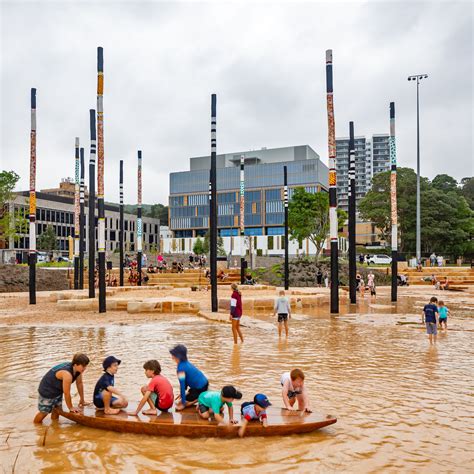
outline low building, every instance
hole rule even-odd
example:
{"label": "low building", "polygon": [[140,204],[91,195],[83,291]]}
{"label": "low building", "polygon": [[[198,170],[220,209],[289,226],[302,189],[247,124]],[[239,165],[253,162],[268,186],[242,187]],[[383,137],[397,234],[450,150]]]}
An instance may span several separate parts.
{"label": "low building", "polygon": [[[59,252],[67,256],[69,249],[69,236],[74,236],[74,199],[51,191],[56,190],[48,190],[36,192],[36,228],[37,238],[51,225],[57,237]],[[110,254],[117,250],[119,245],[119,205],[105,203],[106,252]],[[29,246],[28,225],[18,239],[10,238],[8,242],[4,242],[4,261],[17,260],[21,262],[26,262]],[[158,219],[143,216],[143,252],[159,249],[160,239],[160,223]],[[131,252],[136,251],[136,215],[124,214],[124,250]],[[14,193],[14,199],[8,204],[10,215],[21,215],[28,219],[29,211],[29,191]],[[85,252],[88,248],[88,200],[86,197],[85,213],[86,217],[85,234]],[[96,247],[97,245],[97,209],[95,218],[96,226]]]}

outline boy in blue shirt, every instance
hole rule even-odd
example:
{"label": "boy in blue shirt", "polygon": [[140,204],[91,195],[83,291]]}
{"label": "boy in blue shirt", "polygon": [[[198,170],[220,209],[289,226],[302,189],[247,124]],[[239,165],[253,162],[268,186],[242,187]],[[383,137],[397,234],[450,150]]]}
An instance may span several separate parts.
{"label": "boy in blue shirt", "polygon": [[[187,407],[195,404],[200,394],[208,390],[208,380],[204,374],[187,360],[187,348],[183,345],[179,344],[169,351],[173,360],[177,365],[177,374],[180,386],[180,399],[174,408],[178,411],[182,410]],[[189,386],[189,390],[186,394],[186,390]]]}
{"label": "boy in blue shirt", "polygon": [[104,374],[99,379],[95,387],[93,401],[97,409],[104,409],[104,413],[110,415],[118,414],[121,408],[126,408],[128,405],[128,401],[114,386],[114,376],[117,372],[121,361],[113,356],[109,356],[104,359],[103,364]]}
{"label": "boy in blue shirt", "polygon": [[439,314],[438,309],[436,304],[438,300],[435,296],[430,299],[430,303],[424,306],[423,311],[422,322],[426,324],[426,332],[429,337],[430,344],[436,343],[437,337],[437,327],[439,323]]}

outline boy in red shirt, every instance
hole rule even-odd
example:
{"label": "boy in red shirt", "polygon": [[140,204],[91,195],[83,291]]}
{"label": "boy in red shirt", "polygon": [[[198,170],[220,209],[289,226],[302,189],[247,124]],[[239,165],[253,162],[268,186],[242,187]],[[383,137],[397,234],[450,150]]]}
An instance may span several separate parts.
{"label": "boy in red shirt", "polygon": [[156,410],[167,411],[173,406],[174,400],[174,396],[172,387],[168,379],[161,375],[161,366],[157,360],[149,360],[143,365],[146,377],[151,379],[148,385],[141,387],[141,391],[143,396],[135,411],[130,413],[132,415],[136,417],[147,401],[151,409],[143,410],[142,414],[156,415]]}

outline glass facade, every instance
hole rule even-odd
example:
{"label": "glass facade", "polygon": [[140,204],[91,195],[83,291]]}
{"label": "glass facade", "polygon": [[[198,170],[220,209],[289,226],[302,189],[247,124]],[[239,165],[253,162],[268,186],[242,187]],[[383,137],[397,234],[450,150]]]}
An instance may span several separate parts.
{"label": "glass facade", "polygon": [[[328,169],[319,159],[257,164],[245,164],[245,235],[279,235],[284,233],[283,175],[283,166],[287,165],[288,173],[289,196],[290,200],[294,188],[302,186],[309,192],[327,191]],[[170,228],[176,237],[189,237],[205,233],[209,227],[209,170],[198,169],[193,171],[170,173],[170,191],[169,204]],[[218,227],[220,235],[225,236],[239,235],[240,221],[240,166],[235,166],[217,168],[218,206]]]}

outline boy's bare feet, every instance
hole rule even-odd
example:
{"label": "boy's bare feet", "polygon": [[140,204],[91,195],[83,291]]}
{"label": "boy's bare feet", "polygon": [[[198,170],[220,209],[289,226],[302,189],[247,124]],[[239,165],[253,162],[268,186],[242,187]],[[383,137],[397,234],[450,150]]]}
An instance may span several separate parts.
{"label": "boy's bare feet", "polygon": [[104,411],[105,414],[110,415],[114,415],[119,413],[120,411],[120,409],[109,408],[105,408]]}
{"label": "boy's bare feet", "polygon": [[142,414],[149,415],[156,415],[156,409],[146,409],[148,410],[144,410],[143,409]]}

